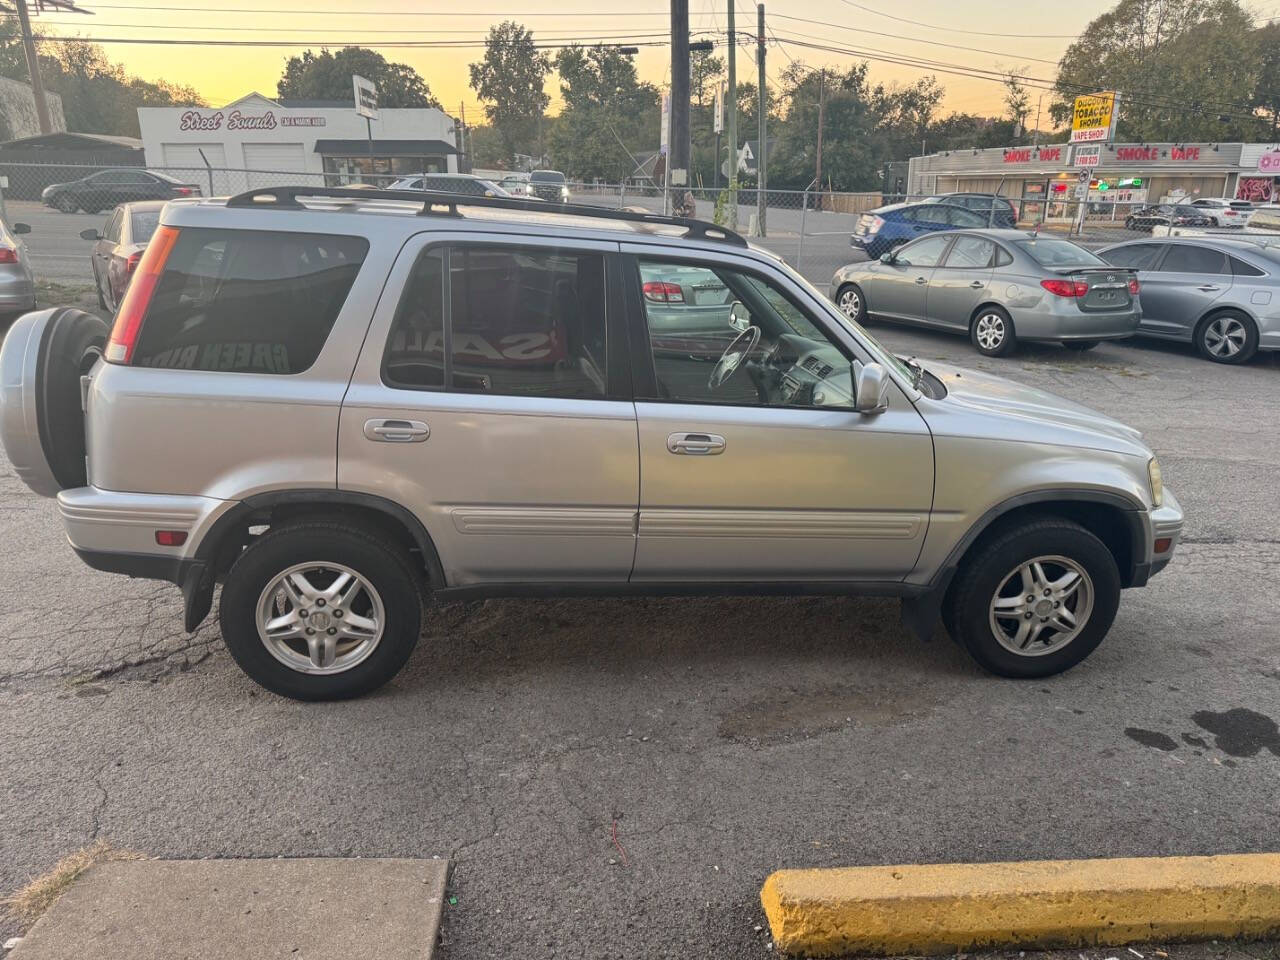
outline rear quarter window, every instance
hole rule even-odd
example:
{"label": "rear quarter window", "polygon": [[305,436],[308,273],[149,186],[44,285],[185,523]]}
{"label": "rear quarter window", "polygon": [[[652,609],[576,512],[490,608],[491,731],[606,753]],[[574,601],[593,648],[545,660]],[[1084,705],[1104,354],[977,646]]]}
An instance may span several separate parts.
{"label": "rear quarter window", "polygon": [[368,241],[358,237],[266,231],[239,231],[183,227],[166,262],[165,268],[144,320],[134,363],[141,366],[280,375],[301,373],[313,365],[332,328],[368,251]]}

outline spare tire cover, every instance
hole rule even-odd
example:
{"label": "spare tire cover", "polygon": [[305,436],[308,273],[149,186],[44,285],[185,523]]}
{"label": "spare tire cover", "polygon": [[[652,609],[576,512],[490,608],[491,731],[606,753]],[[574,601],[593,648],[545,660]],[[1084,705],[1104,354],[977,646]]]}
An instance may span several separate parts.
{"label": "spare tire cover", "polygon": [[87,485],[85,427],[80,379],[102,355],[109,331],[105,322],[94,314],[72,308],[63,308],[51,316],[43,334],[36,374],[37,413],[41,444],[51,471],[61,490]]}

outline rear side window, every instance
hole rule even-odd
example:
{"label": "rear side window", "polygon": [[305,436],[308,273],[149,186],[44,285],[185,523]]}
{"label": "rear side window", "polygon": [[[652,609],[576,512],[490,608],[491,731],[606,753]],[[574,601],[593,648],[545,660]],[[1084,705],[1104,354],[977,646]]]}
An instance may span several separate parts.
{"label": "rear side window", "polygon": [[1140,270],[1151,270],[1159,258],[1161,247],[1156,244],[1134,244],[1107,251],[1101,254],[1102,258],[1109,264],[1119,267]]}
{"label": "rear side window", "polygon": [[1236,276],[1253,277],[1266,276],[1265,272],[1235,257],[1229,257],[1231,272]]}
{"label": "rear side window", "polygon": [[952,268],[985,268],[991,266],[995,247],[993,242],[982,237],[962,236],[957,237],[947,256],[945,266]]}
{"label": "rear side window", "polygon": [[1160,268],[1160,272],[1173,272],[1203,274],[1225,274],[1230,272],[1226,262],[1226,257],[1222,252],[1208,248],[1187,244],[1175,244],[1170,247]]}
{"label": "rear side window", "polygon": [[364,238],[299,233],[183,228],[179,233],[147,312],[133,361],[135,365],[248,373],[297,374],[311,367],[322,348],[366,256],[369,245]]}
{"label": "rear side window", "polygon": [[449,248],[435,247],[423,253],[415,265],[396,313],[384,358],[383,379],[391,387],[598,400],[606,396],[604,255],[537,248],[462,245]]}

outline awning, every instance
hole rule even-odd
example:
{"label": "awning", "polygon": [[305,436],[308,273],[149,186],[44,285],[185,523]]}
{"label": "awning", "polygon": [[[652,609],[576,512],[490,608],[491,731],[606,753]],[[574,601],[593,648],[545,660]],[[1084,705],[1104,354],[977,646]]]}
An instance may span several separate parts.
{"label": "awning", "polygon": [[385,157],[405,157],[436,156],[459,153],[456,147],[443,140],[372,140],[372,150],[368,139],[337,140],[333,139],[320,139],[315,142],[314,153],[330,156],[360,156],[371,155]]}

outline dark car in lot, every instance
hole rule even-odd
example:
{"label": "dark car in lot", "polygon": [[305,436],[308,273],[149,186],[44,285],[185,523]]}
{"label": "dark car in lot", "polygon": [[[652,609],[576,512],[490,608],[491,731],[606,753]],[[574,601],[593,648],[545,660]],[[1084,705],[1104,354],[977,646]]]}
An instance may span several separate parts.
{"label": "dark car in lot", "polygon": [[117,206],[108,218],[101,232],[92,228],[82,231],[80,235],[83,239],[94,241],[90,256],[91,266],[100,306],[112,312],[116,310],[150,240],[158,225],[161,212],[166,201],[145,201]]}
{"label": "dark car in lot", "polygon": [[1135,209],[1125,217],[1125,229],[1137,231],[1149,231],[1156,226],[1178,226],[1211,227],[1216,225],[1216,220],[1205,211],[1189,204],[1157,204]]}
{"label": "dark car in lot", "polygon": [[957,204],[927,201],[920,203],[907,203],[884,206],[860,215],[850,240],[850,245],[865,252],[869,259],[875,259],[909,241],[932,232],[960,229],[980,229],[987,226],[987,217]]}
{"label": "dark car in lot", "polygon": [[570,198],[570,193],[565,176],[562,172],[551,170],[537,170],[531,172],[529,176],[529,188],[531,195],[550,202],[568,202]]}
{"label": "dark car in lot", "polygon": [[50,185],[42,191],[41,198],[46,205],[66,213],[75,213],[78,209],[90,213],[96,213],[120,204],[148,200],[166,200],[202,194],[199,186],[164,174],[139,168],[118,168],[98,171],[78,180]]}
{"label": "dark car in lot", "polygon": [[992,228],[1001,228],[1010,229],[1015,227],[1017,220],[1017,213],[1010,201],[996,194],[978,193],[949,193],[928,198],[926,202],[933,203],[948,203],[961,206],[978,214],[988,221],[986,225]]}

